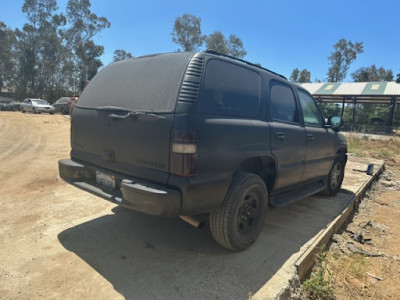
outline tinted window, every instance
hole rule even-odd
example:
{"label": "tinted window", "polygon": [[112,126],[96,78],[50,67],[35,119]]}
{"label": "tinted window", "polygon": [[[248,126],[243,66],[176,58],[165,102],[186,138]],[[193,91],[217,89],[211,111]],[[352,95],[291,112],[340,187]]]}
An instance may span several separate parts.
{"label": "tinted window", "polygon": [[271,81],[271,105],[270,107],[272,119],[279,121],[299,123],[298,115],[298,112],[296,102],[293,91],[290,86],[282,82],[276,81]]}
{"label": "tinted window", "polygon": [[323,125],[323,121],[321,113],[319,109],[312,96],[300,89],[298,89],[298,93],[303,113],[304,120],[304,124],[307,125],[314,125],[321,126]]}
{"label": "tinted window", "polygon": [[79,100],[79,106],[84,107],[91,107],[114,106],[134,110],[158,112],[169,112],[174,110],[182,80],[187,66],[193,54],[191,53],[170,53],[160,55],[150,56],[120,61],[107,66],[100,71],[85,88]]}
{"label": "tinted window", "polygon": [[200,104],[200,111],[213,112],[219,114],[224,114],[244,116],[255,116],[259,110],[260,78],[258,73],[246,68],[223,61],[213,59],[207,63]]}

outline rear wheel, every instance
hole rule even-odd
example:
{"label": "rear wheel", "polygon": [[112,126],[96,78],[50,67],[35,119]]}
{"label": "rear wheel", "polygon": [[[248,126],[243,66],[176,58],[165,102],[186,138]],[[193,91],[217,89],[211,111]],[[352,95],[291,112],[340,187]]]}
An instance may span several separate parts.
{"label": "rear wheel", "polygon": [[256,240],[263,227],[268,205],[268,196],[267,189],[264,182],[259,176],[249,173],[238,173],[233,180],[223,203],[222,207],[210,213],[210,227],[213,238],[222,246],[231,250],[236,251],[244,250],[253,244]]}
{"label": "rear wheel", "polygon": [[335,195],[340,191],[343,180],[344,179],[345,163],[343,156],[339,155],[337,155],[334,161],[328,177],[327,187],[322,192],[324,195],[331,196]]}

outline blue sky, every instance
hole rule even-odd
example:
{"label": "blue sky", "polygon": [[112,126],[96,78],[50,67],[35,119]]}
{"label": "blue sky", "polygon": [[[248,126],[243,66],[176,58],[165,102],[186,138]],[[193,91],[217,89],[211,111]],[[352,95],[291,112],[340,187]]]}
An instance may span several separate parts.
{"label": "blue sky", "polygon": [[[378,67],[391,68],[395,74],[400,73],[400,27],[399,22],[400,0],[363,1],[287,0],[208,1],[210,0],[199,1],[114,0],[91,0],[93,12],[99,16],[105,16],[111,23],[111,27],[105,30],[95,37],[95,42],[105,47],[105,52],[101,59],[105,65],[111,63],[114,49],[123,49],[137,56],[154,53],[174,51],[180,47],[172,42],[171,33],[175,19],[185,13],[192,14],[202,19],[201,25],[203,34],[210,34],[219,29],[226,37],[233,33],[241,38],[248,53],[245,59],[251,62],[260,63],[265,67],[289,77],[294,68],[307,69],[311,72],[312,82],[317,78],[325,82],[329,64],[327,58],[333,50],[333,45],[341,38],[353,41],[364,41],[364,53],[360,55],[350,69],[346,81],[351,81],[350,74],[359,68],[374,64]],[[26,20],[21,9],[24,0],[0,0],[0,20],[13,29],[22,27]],[[64,12],[67,0],[57,0],[60,10]]]}

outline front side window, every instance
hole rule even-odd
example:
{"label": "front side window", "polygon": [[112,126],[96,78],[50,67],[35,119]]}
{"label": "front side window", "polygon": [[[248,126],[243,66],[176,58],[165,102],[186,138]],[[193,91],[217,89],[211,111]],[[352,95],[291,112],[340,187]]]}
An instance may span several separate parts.
{"label": "front side window", "polygon": [[270,93],[271,95],[271,104],[270,106],[271,116],[273,120],[278,121],[294,123],[299,123],[298,112],[296,102],[293,91],[290,86],[284,83],[279,81],[273,80],[270,85],[271,87]]}
{"label": "front side window", "polygon": [[207,64],[199,108],[203,112],[227,115],[248,116],[253,116],[258,115],[260,98],[260,78],[259,74],[249,69],[224,61],[212,59]]}
{"label": "front side window", "polygon": [[312,97],[311,95],[300,89],[298,89],[298,93],[302,110],[303,111],[304,123],[306,125],[319,126],[323,126],[323,121],[321,113],[316,103]]}

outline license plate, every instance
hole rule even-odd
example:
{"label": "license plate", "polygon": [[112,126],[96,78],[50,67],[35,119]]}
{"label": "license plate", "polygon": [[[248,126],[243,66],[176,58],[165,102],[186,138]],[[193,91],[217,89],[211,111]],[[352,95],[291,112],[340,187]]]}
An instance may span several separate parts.
{"label": "license plate", "polygon": [[97,171],[96,172],[96,180],[97,184],[110,188],[115,189],[115,176],[113,176]]}

